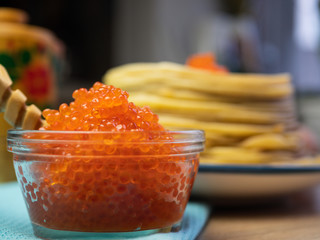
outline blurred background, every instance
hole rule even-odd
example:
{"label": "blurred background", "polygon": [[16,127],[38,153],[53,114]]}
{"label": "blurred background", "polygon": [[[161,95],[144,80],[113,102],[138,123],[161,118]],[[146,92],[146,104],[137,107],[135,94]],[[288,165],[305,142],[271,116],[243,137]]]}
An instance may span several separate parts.
{"label": "blurred background", "polygon": [[[219,64],[224,65],[233,72],[275,73],[290,72],[296,90],[295,97],[299,118],[320,135],[320,46],[320,27],[319,0],[177,0],[93,0],[89,1],[81,0],[76,1],[66,0],[45,1],[27,0],[1,0],[1,7],[17,8],[26,12],[29,17],[19,12],[18,17],[9,21],[17,22],[15,26],[6,23],[8,16],[0,11],[0,61],[8,70],[15,83],[15,87],[23,90],[31,101],[42,108],[54,107],[63,102],[70,102],[72,90],[82,87],[90,87],[94,82],[99,81],[109,68],[131,62],[146,62],[171,61],[184,64],[189,55],[201,52],[213,52]],[[6,155],[5,144],[6,125],[0,132],[2,151]],[[33,29],[28,26],[37,26],[42,28]],[[1,127],[6,123],[0,119]],[[28,27],[23,30],[20,25]]]}
{"label": "blurred background", "polygon": [[44,1],[26,0],[2,0],[1,5],[5,7],[12,7],[25,10],[29,15],[29,24],[44,27],[54,32],[59,39],[65,44],[67,69],[65,83],[77,81],[88,85],[100,79],[107,69],[124,63],[142,61],[171,61],[183,63],[189,55],[198,52],[214,52],[220,64],[226,65],[233,72],[260,72],[265,73],[288,72],[292,74],[294,82],[299,92],[315,93],[320,91],[319,44],[320,21],[318,0],[220,0],[132,0],[98,0],[90,1],[80,0],[76,2],[68,0]]}
{"label": "blurred background", "polygon": [[70,101],[70,95],[74,88],[80,86],[88,87],[94,82],[99,80],[108,69],[115,66],[131,62],[168,61],[184,63],[187,57],[198,52],[214,52],[219,63],[226,66],[233,72],[247,72],[270,73],[287,72],[291,73],[298,97],[302,94],[310,96],[317,96],[320,91],[320,27],[319,0],[313,0],[199,0],[195,1],[191,0],[98,0],[90,1],[80,0],[76,2],[68,0],[45,1],[27,0],[1,0],[2,7],[11,7],[25,10],[29,15],[29,24],[43,27],[51,30],[64,45],[64,53],[63,74],[58,77],[58,103],[65,101]]}

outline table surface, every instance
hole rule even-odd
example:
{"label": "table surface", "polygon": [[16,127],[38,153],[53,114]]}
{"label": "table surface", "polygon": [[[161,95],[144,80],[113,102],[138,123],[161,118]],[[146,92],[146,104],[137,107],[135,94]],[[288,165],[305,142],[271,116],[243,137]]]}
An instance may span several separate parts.
{"label": "table surface", "polygon": [[320,185],[311,189],[279,199],[253,205],[243,206],[216,206],[213,210],[209,222],[198,240],[279,240],[311,240],[320,239]]}

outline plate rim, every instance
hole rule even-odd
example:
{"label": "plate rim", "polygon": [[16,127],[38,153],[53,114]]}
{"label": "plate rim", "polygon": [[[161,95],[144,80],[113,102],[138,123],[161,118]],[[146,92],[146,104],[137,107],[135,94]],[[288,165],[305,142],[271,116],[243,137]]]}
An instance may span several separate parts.
{"label": "plate rim", "polygon": [[303,166],[297,165],[245,165],[227,164],[229,165],[223,164],[207,164],[199,163],[199,173],[218,173],[247,174],[281,174],[314,173],[320,173],[320,165],[307,165]]}

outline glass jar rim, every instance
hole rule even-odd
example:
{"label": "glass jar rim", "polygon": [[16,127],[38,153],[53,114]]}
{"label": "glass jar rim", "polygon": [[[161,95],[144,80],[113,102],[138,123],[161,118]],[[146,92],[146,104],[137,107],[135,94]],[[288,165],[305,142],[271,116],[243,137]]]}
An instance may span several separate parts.
{"label": "glass jar rim", "polygon": [[[148,131],[141,130],[133,131],[127,131],[129,130],[123,131],[66,131],[44,130],[30,130],[12,129],[8,130],[7,139],[18,139],[28,134],[30,134],[34,137],[38,135],[45,135],[45,134],[54,136],[55,135],[63,135],[68,136],[76,134],[81,135],[100,135],[104,136],[109,135],[133,135],[138,133],[155,134],[160,134],[179,135],[184,137],[182,140],[189,142],[191,137],[193,141],[205,141],[204,132],[203,130],[180,130]],[[26,138],[22,138],[26,141],[45,140],[49,140],[42,138],[34,138],[30,139]]]}
{"label": "glass jar rim", "polygon": [[[149,146],[153,146],[157,144],[171,144],[174,146],[185,145],[189,147],[180,153],[190,152],[199,152],[203,151],[204,147],[205,138],[203,130],[156,131],[120,131],[116,132],[108,131],[110,132],[102,131],[64,131],[42,130],[20,130],[14,129],[8,131],[7,139],[8,151],[15,153],[36,153],[34,150],[42,144],[46,144],[48,146],[52,146],[75,145],[100,144],[112,144],[118,146],[128,144]],[[135,134],[143,134],[139,136],[145,134],[146,138],[139,139],[135,138]],[[163,133],[173,138],[157,138],[157,136],[161,136]],[[155,138],[153,139],[148,139],[149,135]],[[107,143],[109,139],[111,143]]]}

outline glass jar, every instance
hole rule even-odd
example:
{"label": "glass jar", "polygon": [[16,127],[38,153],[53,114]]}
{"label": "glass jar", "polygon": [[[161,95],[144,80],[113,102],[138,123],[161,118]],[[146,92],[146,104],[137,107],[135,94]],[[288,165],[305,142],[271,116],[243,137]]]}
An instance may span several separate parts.
{"label": "glass jar", "polygon": [[203,150],[204,140],[204,133],[198,130],[153,132],[139,131],[113,132],[34,131],[9,130],[8,135],[8,150],[13,153],[14,164],[16,175],[24,197],[33,227],[36,236],[48,239],[59,237],[103,238],[108,237],[114,237],[123,238],[148,234],[178,227],[182,219],[199,165],[199,153]]}
{"label": "glass jar", "polygon": [[29,25],[24,22],[28,19],[28,15],[23,11],[17,9],[7,8],[0,8],[0,62],[7,70],[13,82],[12,89],[19,89],[28,97],[28,103],[33,103],[42,109],[55,106],[57,101],[57,81],[61,79],[64,65],[64,47],[61,41],[49,30],[36,26]]}

